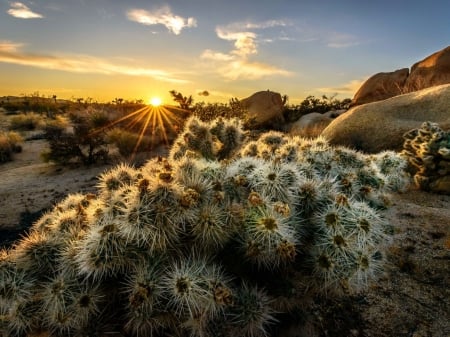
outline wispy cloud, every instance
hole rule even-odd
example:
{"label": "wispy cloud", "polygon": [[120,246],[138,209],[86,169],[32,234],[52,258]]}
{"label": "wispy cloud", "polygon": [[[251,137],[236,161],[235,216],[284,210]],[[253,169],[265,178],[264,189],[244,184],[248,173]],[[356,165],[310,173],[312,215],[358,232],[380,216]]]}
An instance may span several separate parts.
{"label": "wispy cloud", "polygon": [[40,14],[32,11],[29,7],[24,4],[20,2],[13,2],[9,4],[11,8],[6,12],[10,15],[17,18],[26,19],[43,18],[43,15]]}
{"label": "wispy cloud", "polygon": [[10,41],[0,40],[0,53],[13,53],[18,51],[23,45],[24,44],[19,43],[15,43]]}
{"label": "wispy cloud", "polygon": [[283,20],[279,19],[281,20],[270,20],[259,22],[236,22],[231,24],[227,26],[228,28],[237,30],[250,29],[263,29],[277,27],[283,27],[292,25],[292,22],[288,20]]}
{"label": "wispy cloud", "polygon": [[329,34],[330,35],[326,38],[327,42],[327,46],[331,48],[344,48],[359,45],[360,43],[357,38],[356,36],[348,34],[333,32]]}
{"label": "wispy cloud", "polygon": [[334,87],[324,87],[316,89],[320,92],[330,94],[330,93],[334,94],[340,94],[349,96],[353,96],[356,92],[366,80],[368,78],[362,79],[352,80],[347,83]]}
{"label": "wispy cloud", "polygon": [[137,22],[146,25],[154,25],[161,24],[165,26],[168,30],[177,35],[181,33],[182,29],[190,27],[196,27],[197,23],[196,19],[192,17],[184,18],[180,16],[173,14],[169,6],[164,6],[152,12],[142,9],[131,9],[127,12],[127,16],[129,20]]}
{"label": "wispy cloud", "polygon": [[27,53],[22,51],[22,44],[16,43],[9,41],[0,41],[0,62],[41,68],[55,70],[65,71],[77,73],[86,73],[110,75],[123,75],[147,77],[163,81],[175,83],[187,83],[187,80],[179,78],[171,72],[158,69],[154,69],[143,67],[131,66],[126,64],[116,63],[103,59],[87,55],[48,55]]}
{"label": "wispy cloud", "polygon": [[250,60],[251,57],[258,54],[258,34],[251,30],[263,29],[287,24],[280,21],[274,20],[260,23],[236,23],[223,27],[216,27],[216,35],[221,39],[233,42],[233,48],[227,53],[220,52],[209,49],[204,50],[201,56],[202,59],[210,61],[218,73],[223,77],[229,80],[246,79],[254,80],[273,75],[284,76],[290,76],[292,73],[284,69],[260,62]]}

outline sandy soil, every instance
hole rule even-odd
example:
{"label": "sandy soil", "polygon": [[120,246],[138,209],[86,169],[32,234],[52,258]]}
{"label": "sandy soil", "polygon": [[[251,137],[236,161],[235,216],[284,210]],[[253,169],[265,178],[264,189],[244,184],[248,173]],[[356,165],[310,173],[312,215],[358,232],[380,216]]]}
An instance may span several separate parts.
{"label": "sandy soil", "polygon": [[21,221],[27,220],[42,211],[51,207],[70,193],[95,191],[95,187],[98,175],[111,166],[111,164],[86,167],[82,166],[61,167],[48,163],[43,163],[40,159],[40,153],[46,148],[46,142],[42,140],[35,140],[22,143],[22,152],[14,155],[14,160],[0,165],[0,229],[11,230],[23,225]]}
{"label": "sandy soil", "polygon": [[[450,337],[450,196],[431,194],[413,188],[406,193],[393,195],[393,206],[383,213],[395,228],[394,238],[387,255],[388,261],[384,275],[365,293],[338,299],[318,299],[311,310],[314,323],[306,329],[299,327],[292,328],[285,336],[317,336],[418,337]],[[40,162],[39,154],[45,146],[43,139],[23,143],[23,153],[16,154],[12,162],[0,164],[0,242],[7,243],[18,238],[20,233],[45,210],[49,208],[70,193],[95,191],[98,174],[112,166],[104,165],[88,167],[83,166],[63,168]]]}

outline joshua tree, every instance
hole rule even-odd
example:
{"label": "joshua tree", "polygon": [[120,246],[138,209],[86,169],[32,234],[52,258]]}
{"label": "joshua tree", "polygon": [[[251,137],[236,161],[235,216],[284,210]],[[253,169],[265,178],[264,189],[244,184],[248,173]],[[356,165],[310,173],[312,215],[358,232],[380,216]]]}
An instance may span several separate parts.
{"label": "joshua tree", "polygon": [[169,91],[169,92],[172,96],[173,100],[179,104],[180,108],[186,110],[190,110],[194,101],[192,95],[189,96],[189,97],[181,95],[183,94],[174,90]]}

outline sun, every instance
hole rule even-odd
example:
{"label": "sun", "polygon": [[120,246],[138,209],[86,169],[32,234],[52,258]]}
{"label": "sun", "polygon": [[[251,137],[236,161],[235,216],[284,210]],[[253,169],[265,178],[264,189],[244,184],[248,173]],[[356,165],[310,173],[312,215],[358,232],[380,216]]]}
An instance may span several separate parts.
{"label": "sun", "polygon": [[150,100],[150,104],[155,107],[160,106],[162,103],[162,99],[159,97],[152,97]]}

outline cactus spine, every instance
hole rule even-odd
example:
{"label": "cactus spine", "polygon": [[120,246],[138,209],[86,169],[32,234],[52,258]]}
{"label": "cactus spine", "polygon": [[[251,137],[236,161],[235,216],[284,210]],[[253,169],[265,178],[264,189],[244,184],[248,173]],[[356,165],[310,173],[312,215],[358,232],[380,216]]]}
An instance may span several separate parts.
{"label": "cactus spine", "polygon": [[[386,225],[378,209],[386,206],[385,198],[390,192],[404,189],[408,182],[402,172],[407,160],[393,152],[370,156],[345,148],[334,148],[321,138],[314,139],[292,138],[280,132],[269,132],[247,143],[239,121],[220,119],[207,123],[191,116],[166,158],[154,158],[138,169],[122,165],[101,175],[97,194],[84,196],[79,194],[69,196],[33,225],[32,232],[8,252],[2,252],[0,263],[0,325],[9,332],[26,333],[39,324],[29,317],[43,316],[43,327],[60,334],[88,333],[93,321],[103,325],[114,324],[134,336],[268,336],[279,317],[274,309],[294,311],[306,297],[317,294],[361,291],[382,266],[383,250],[388,237]],[[118,312],[100,311],[101,307],[115,307]],[[437,151],[445,157],[446,153],[441,146]]]}

